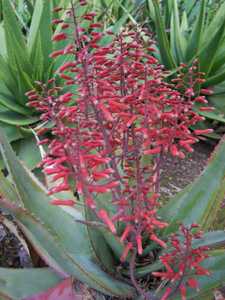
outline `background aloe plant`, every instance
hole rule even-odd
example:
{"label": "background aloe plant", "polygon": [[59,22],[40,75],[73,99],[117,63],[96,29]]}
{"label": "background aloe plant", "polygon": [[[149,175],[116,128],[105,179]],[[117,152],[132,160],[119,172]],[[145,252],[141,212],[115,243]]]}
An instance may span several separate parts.
{"label": "background aloe plant", "polygon": [[[52,32],[50,6],[50,1],[36,1],[31,20],[29,25],[20,13],[18,6],[18,11],[12,6],[13,2],[6,0],[2,0],[3,20],[0,25],[1,42],[0,53],[0,63],[1,61],[0,74],[1,81],[0,88],[0,122],[1,126],[5,131],[9,139],[13,144],[19,156],[27,161],[28,166],[33,168],[40,158],[35,151],[35,141],[28,129],[28,127],[34,124],[38,121],[37,114],[26,106],[27,99],[24,92],[32,88],[35,80],[47,80],[52,71],[52,66],[49,56],[52,50],[51,36]],[[29,157],[27,154],[29,150]]]}
{"label": "background aloe plant", "polygon": [[[30,128],[36,126],[39,120],[38,115],[34,110],[26,106],[27,101],[26,92],[34,87],[34,82],[41,80],[47,81],[52,75],[54,66],[49,56],[53,49],[53,45],[51,39],[53,30],[57,30],[57,26],[53,27],[51,22],[53,18],[58,18],[58,13],[52,13],[52,9],[53,5],[61,5],[62,1],[38,1],[21,1],[1,0],[1,11],[2,19],[0,25],[0,35],[1,39],[0,56],[0,77],[1,81],[0,86],[0,125],[4,130],[13,146],[17,154],[21,159],[25,160],[29,168],[34,168],[40,160],[40,156],[36,151],[36,142],[34,137]],[[68,0],[63,1],[64,6],[68,5]]]}
{"label": "background aloe plant", "polygon": [[[224,113],[224,89],[225,76],[224,67],[224,47],[225,25],[225,18],[224,13],[225,5],[224,1],[215,3],[205,0],[199,2],[195,1],[163,1],[147,0],[146,4],[149,10],[150,24],[152,24],[157,36],[158,48],[158,56],[167,69],[174,71],[178,67],[181,62],[189,65],[197,58],[200,64],[200,70],[206,74],[206,81],[202,87],[213,87],[213,95],[209,97],[210,102],[217,109],[213,112],[199,112],[209,120],[213,120],[222,124],[225,122]],[[218,133],[223,132],[224,124],[222,127],[218,128]],[[214,132],[210,137],[219,137]],[[217,7],[213,6],[217,4]]]}

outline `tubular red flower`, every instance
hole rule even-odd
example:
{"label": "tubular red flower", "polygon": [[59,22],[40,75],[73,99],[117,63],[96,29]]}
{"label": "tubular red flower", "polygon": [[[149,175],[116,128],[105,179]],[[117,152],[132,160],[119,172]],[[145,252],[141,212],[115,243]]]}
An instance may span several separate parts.
{"label": "tubular red flower", "polygon": [[186,300],[186,287],[188,286],[192,288],[199,289],[198,282],[194,277],[193,279],[193,274],[198,275],[210,275],[209,271],[200,266],[201,262],[208,257],[205,252],[209,249],[207,247],[203,247],[193,248],[193,240],[198,239],[202,237],[202,232],[199,231],[191,232],[195,229],[199,227],[196,223],[188,227],[180,226],[180,236],[176,235],[173,235],[170,242],[172,247],[168,248],[171,249],[159,258],[167,271],[163,272],[153,272],[154,276],[169,280],[171,282],[175,285],[177,283],[180,290],[181,296],[183,300]]}
{"label": "tubular red flower", "polygon": [[167,300],[168,299],[170,294],[171,294],[172,288],[167,288],[166,291],[162,297],[161,300]]}
{"label": "tubular red flower", "polygon": [[161,147],[156,147],[156,148],[145,150],[144,153],[145,155],[158,154],[161,152]]}
{"label": "tubular red flower", "polygon": [[194,133],[197,135],[208,134],[213,132],[213,129],[201,129],[203,130],[200,129],[198,130],[194,130]]}
{"label": "tubular red flower", "polygon": [[125,229],[120,239],[122,243],[124,241],[128,238],[128,237],[130,233],[132,230],[132,226],[128,224]]}
{"label": "tubular red flower", "polygon": [[143,252],[142,243],[142,238],[140,234],[139,233],[136,237],[137,248],[139,256],[140,254],[141,256]]}
{"label": "tubular red flower", "polygon": [[51,59],[52,58],[53,58],[57,57],[61,55],[63,55],[64,51],[62,50],[57,50],[53,52],[50,54]]}
{"label": "tubular red flower", "polygon": [[186,289],[185,285],[181,284],[180,287],[181,298],[182,300],[186,300]]}
{"label": "tubular red flower", "polygon": [[206,106],[204,107],[200,107],[199,110],[205,112],[203,111],[207,112],[210,112],[215,110],[215,108],[213,107]]}
{"label": "tubular red flower", "polygon": [[190,287],[194,289],[200,290],[199,289],[199,285],[197,280],[193,278],[189,278],[187,281],[187,282],[189,286]]}
{"label": "tubular red flower", "polygon": [[72,200],[68,200],[54,199],[53,201],[52,199],[50,203],[53,205],[60,206],[74,206],[75,204],[76,203]]}
{"label": "tubular red flower", "polygon": [[61,41],[67,39],[67,35],[64,33],[57,33],[59,34],[55,34],[52,39],[54,41]]}
{"label": "tubular red flower", "polygon": [[103,209],[100,209],[98,213],[99,218],[108,226],[111,232],[115,234],[116,233],[116,229],[113,223],[109,217],[107,212]]}
{"label": "tubular red flower", "polygon": [[165,242],[158,238],[155,234],[151,234],[150,239],[154,241],[162,247],[165,248],[167,248],[167,246]]}
{"label": "tubular red flower", "polygon": [[128,243],[127,243],[122,254],[120,258],[120,261],[123,262],[125,261],[129,253],[132,249],[133,248],[133,244],[130,242]]}

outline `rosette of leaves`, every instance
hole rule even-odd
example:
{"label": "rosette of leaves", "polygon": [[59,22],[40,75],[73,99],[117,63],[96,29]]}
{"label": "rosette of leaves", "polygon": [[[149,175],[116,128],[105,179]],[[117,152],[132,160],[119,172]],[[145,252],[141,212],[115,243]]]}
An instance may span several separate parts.
{"label": "rosette of leaves", "polygon": [[[38,120],[37,114],[26,106],[27,99],[24,93],[32,87],[35,80],[47,79],[51,73],[52,65],[49,59],[49,55],[52,49],[51,36],[52,31],[51,26],[50,1],[36,1],[29,29],[27,24],[22,24],[22,14],[18,20],[18,13],[11,1],[2,0],[3,20],[0,25],[1,46],[0,49],[0,76],[1,80],[0,87],[0,125],[4,130],[20,157],[25,159],[29,167],[33,168],[40,158],[35,152],[35,141],[28,129],[29,126],[33,126]],[[27,154],[29,151],[29,157]]]}
{"label": "rosette of leaves", "polygon": [[[129,270],[126,263],[119,266],[119,258],[123,250],[123,244],[109,231],[99,226],[95,219],[84,213],[83,207],[78,204],[73,208],[53,206],[49,204],[54,198],[47,195],[44,187],[23,165],[17,158],[1,129],[0,140],[0,148],[10,177],[0,176],[0,201],[1,207],[13,214],[18,225],[29,243],[47,265],[42,268],[20,269],[8,269],[0,268],[0,294],[2,299],[42,299],[52,294],[60,299],[60,291],[65,293],[69,299],[76,299],[76,295],[71,278],[77,279],[85,283],[90,287],[104,294],[124,298],[138,299],[135,290],[128,278]],[[224,198],[225,188],[224,182],[225,170],[224,162],[225,156],[225,140],[223,139],[212,156],[206,169],[198,179],[169,201],[160,211],[161,216],[166,220],[170,220],[170,225],[158,235],[164,240],[169,234],[178,232],[178,223],[182,222],[186,225],[198,222],[205,231],[210,230],[216,219],[217,213]],[[196,246],[210,246],[210,256],[202,265],[211,272],[210,276],[199,277],[200,291],[192,290],[188,291],[187,299],[211,299],[210,294],[213,289],[223,284],[225,273],[224,263],[225,259],[223,248],[225,240],[225,231],[209,231],[200,239],[196,241]],[[152,251],[156,250],[154,243],[150,242],[146,246],[143,253],[143,263],[137,264],[135,271],[135,279],[146,279],[151,273],[163,269],[158,257],[159,252],[153,263],[146,259]],[[160,292],[156,294],[154,290],[149,290],[149,300],[155,293],[155,299],[160,299]],[[180,299],[179,294],[175,294],[173,299]]]}
{"label": "rosette of leaves", "polygon": [[217,9],[214,8],[215,3],[209,3],[205,0],[201,1],[163,1],[150,0],[146,1],[149,12],[150,21],[156,33],[158,45],[158,55],[162,63],[167,69],[172,70],[173,75],[180,63],[191,64],[196,58],[199,61],[200,71],[205,73],[205,82],[202,87],[212,88],[213,93],[209,98],[211,106],[213,104],[215,108],[215,112],[198,112],[207,119],[205,127],[208,127],[207,123],[210,122],[214,124],[215,132],[209,136],[213,138],[219,138],[224,131],[225,113],[224,99],[225,83],[225,58],[224,54],[225,30],[225,14],[224,16],[225,3],[221,1],[217,3]]}
{"label": "rosette of leaves", "polygon": [[[1,3],[2,20],[0,24],[0,34],[1,40],[0,55],[0,126],[5,132],[17,153],[26,163],[28,167],[33,168],[41,158],[36,152],[36,145],[35,140],[29,128],[35,126],[39,119],[37,114],[31,109],[26,106],[27,100],[25,92],[33,88],[35,81],[43,80],[46,81],[52,74],[54,66],[49,56],[53,49],[51,38],[53,30],[57,30],[57,27],[53,28],[51,20],[58,17],[57,13],[52,14],[52,1],[19,1],[15,2],[8,0],[2,0]],[[62,3],[59,1],[54,1],[54,5]],[[66,6],[69,3],[64,0]]]}

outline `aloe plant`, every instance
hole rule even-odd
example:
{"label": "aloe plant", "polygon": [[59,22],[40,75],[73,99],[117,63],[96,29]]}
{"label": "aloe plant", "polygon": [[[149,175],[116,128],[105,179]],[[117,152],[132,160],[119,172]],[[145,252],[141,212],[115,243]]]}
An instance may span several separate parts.
{"label": "aloe plant", "polygon": [[[50,268],[17,270],[0,268],[0,277],[4,283],[0,287],[0,296],[12,299],[28,299],[32,296],[50,288],[57,287],[59,282],[63,282],[66,277],[71,276],[86,283],[91,287],[105,294],[123,297],[131,297],[135,299],[136,291],[124,277],[127,272],[125,265],[120,273],[114,268],[117,264],[116,253],[113,253],[111,245],[123,247],[108,230],[106,240],[104,232],[98,231],[102,239],[102,243],[93,244],[93,239],[100,238],[90,233],[85,222],[86,214],[81,206],[63,209],[59,207],[51,206],[52,197],[46,195],[46,190],[41,184],[21,163],[16,157],[2,131],[0,137],[1,152],[11,177],[10,181],[1,174],[0,181],[1,206],[15,216],[18,226],[40,256]],[[224,178],[225,172],[224,165],[225,143],[224,138],[213,155],[208,166],[200,178],[168,202],[165,208],[161,209],[161,215],[166,218],[174,220],[171,224],[159,237],[163,239],[171,232],[177,232],[177,222],[185,220],[185,224],[199,221],[203,228],[209,229],[216,217],[215,212],[212,216],[212,207],[219,207],[224,195]],[[211,290],[222,284],[225,275],[224,260],[224,252],[218,250],[223,248],[225,240],[225,233],[221,231],[209,232],[201,239],[196,241],[196,246],[210,246],[211,256],[203,265],[213,273],[209,277],[200,279],[200,292],[189,293],[187,299],[199,299],[200,296],[207,300]],[[135,275],[138,279],[162,268],[160,261],[156,260],[154,264],[136,267]],[[110,275],[103,267],[106,263],[98,254],[98,250],[107,252],[107,263],[111,266]]]}
{"label": "aloe plant", "polygon": [[[52,13],[53,5],[60,5],[62,1],[38,1],[20,1],[2,0],[1,3],[2,20],[0,24],[0,35],[1,39],[0,56],[0,77],[1,81],[0,86],[0,126],[4,129],[18,156],[25,161],[29,168],[34,168],[40,160],[40,156],[36,151],[36,142],[31,129],[37,126],[39,121],[38,115],[34,110],[27,107],[27,99],[25,92],[33,88],[36,81],[43,80],[45,81],[53,75],[54,66],[49,56],[53,49],[53,45],[51,40],[53,29],[57,31],[57,26],[53,27],[51,22],[53,18],[59,17],[57,13]],[[65,6],[69,5],[67,0],[63,2]],[[2,163],[0,159],[0,167],[2,167]]]}
{"label": "aloe plant", "polygon": [[[218,5],[219,6],[213,15],[209,13],[213,10],[212,4],[205,1],[183,1],[183,7],[181,1],[175,0],[162,2],[160,6],[159,1],[153,0],[146,1],[149,11],[149,17],[154,23],[157,36],[159,55],[161,61],[168,69],[176,72],[176,70],[180,63],[185,63],[189,65],[196,59],[199,59],[200,70],[206,74],[206,81],[201,86],[212,88],[215,93],[209,97],[210,102],[214,104],[215,111],[208,113],[200,112],[201,115],[220,124],[224,124],[225,120],[224,115],[225,114],[223,102],[224,93],[218,100],[217,93],[217,86],[224,86],[225,79],[224,64],[224,54],[223,54],[225,30],[225,21],[224,14],[225,4],[222,0]],[[210,136],[216,137],[216,133]],[[217,131],[221,133],[221,128]]]}
{"label": "aloe plant", "polygon": [[[130,31],[126,29],[115,36],[111,31],[101,32],[102,24],[95,21],[95,13],[74,9],[72,0],[69,18],[53,20],[62,24],[62,30],[54,33],[53,40],[58,46],[51,56],[57,58],[59,66],[55,75],[47,84],[38,83],[38,88],[28,92],[29,106],[36,108],[41,114],[41,121],[52,122],[51,132],[55,137],[51,140],[41,137],[44,129],[38,133],[40,146],[47,144],[42,163],[45,176],[45,186],[19,161],[2,131],[0,131],[0,149],[5,163],[7,178],[0,172],[0,205],[14,216],[26,239],[46,264],[46,268],[15,271],[5,270],[7,283],[0,287],[2,295],[11,299],[33,299],[62,291],[75,294],[72,283],[75,278],[106,295],[135,299],[139,298],[163,300],[172,299],[192,299],[207,298],[211,290],[221,284],[224,277],[224,254],[221,250],[225,240],[225,233],[221,231],[208,231],[214,223],[225,193],[224,186],[225,167],[223,163],[225,150],[225,140],[221,141],[202,176],[162,207],[159,200],[160,172],[162,156],[169,151],[173,156],[185,159],[185,152],[193,152],[192,146],[202,134],[212,131],[208,129],[191,131],[187,128],[202,119],[194,109],[194,103],[202,103],[200,110],[205,111],[206,98],[195,96],[194,87],[201,79],[193,67],[184,71],[185,82],[178,78],[177,84],[172,85],[165,82],[165,73],[154,56],[145,51],[153,52],[152,42],[144,31]],[[28,280],[30,270],[30,276],[46,278],[32,290],[34,279]],[[63,86],[71,86],[70,91],[64,90],[57,80],[58,76],[64,80]],[[19,287],[12,287],[20,273],[21,279]],[[142,286],[143,280],[152,285],[147,289]],[[78,4],[85,7],[86,1],[80,0]],[[81,29],[76,23],[85,20]],[[204,236],[198,229],[199,225],[205,231]],[[111,41],[106,46],[103,42],[104,38]],[[147,51],[145,46],[148,41],[149,45]]]}
{"label": "aloe plant", "polygon": [[[27,98],[26,100],[25,92],[33,87],[35,80],[45,80],[50,76],[52,67],[49,56],[52,50],[51,33],[52,35],[51,22],[50,1],[36,1],[32,17],[30,28],[25,28],[22,19],[22,17],[9,0],[2,0],[3,16],[3,20],[0,25],[1,38],[0,57],[1,64],[0,71],[1,84],[0,85],[0,124],[13,144],[19,156],[27,157],[26,153],[29,147],[30,156],[27,162],[28,166],[33,168],[40,159],[35,152],[35,140],[27,127],[34,125],[38,120],[37,114],[26,106]],[[26,35],[21,31],[25,29]]]}

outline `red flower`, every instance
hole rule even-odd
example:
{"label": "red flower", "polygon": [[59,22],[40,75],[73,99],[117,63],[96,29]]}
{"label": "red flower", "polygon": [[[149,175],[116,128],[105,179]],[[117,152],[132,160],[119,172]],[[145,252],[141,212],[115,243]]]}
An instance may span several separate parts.
{"label": "red flower", "polygon": [[59,205],[70,206],[74,206],[75,204],[76,203],[72,200],[67,200],[55,199],[50,202],[50,203],[54,205]]}
{"label": "red flower", "polygon": [[99,218],[108,226],[111,231],[111,232],[115,234],[116,233],[116,229],[113,223],[109,217],[107,212],[105,210],[101,209],[100,209],[98,213]]}
{"label": "red flower", "polygon": [[[200,231],[193,233],[192,232],[198,225],[194,224],[188,228],[183,226],[180,227],[180,232],[181,238],[177,235],[173,235],[170,242],[171,246],[169,251],[160,257],[160,259],[166,270],[161,272],[153,272],[152,274],[157,277],[168,280],[173,283],[174,289],[179,288],[181,294],[182,300],[186,300],[186,285],[192,288],[199,289],[198,282],[193,276],[200,275],[210,275],[209,271],[200,266],[200,263],[209,256],[205,252],[209,249],[206,247],[202,247],[194,248],[192,244],[193,239],[197,239],[201,238],[202,234]],[[163,295],[168,298],[173,291],[172,288],[169,293],[167,289],[167,292]]]}
{"label": "red flower", "polygon": [[54,41],[61,41],[67,39],[67,35],[66,34],[61,32],[62,33],[55,34],[52,39]]}

